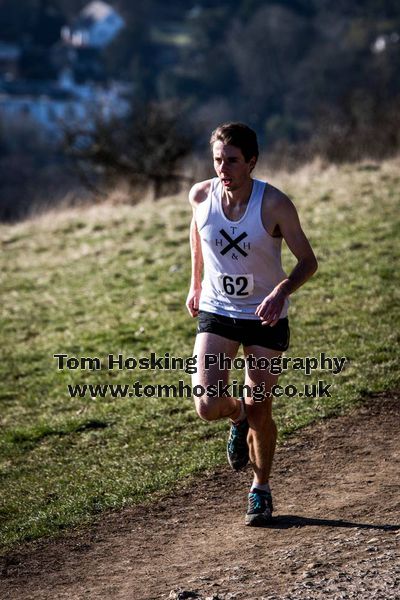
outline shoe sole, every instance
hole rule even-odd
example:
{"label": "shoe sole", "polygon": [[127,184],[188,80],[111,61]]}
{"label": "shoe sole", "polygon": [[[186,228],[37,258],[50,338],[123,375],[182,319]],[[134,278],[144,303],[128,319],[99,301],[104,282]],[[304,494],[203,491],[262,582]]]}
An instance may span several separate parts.
{"label": "shoe sole", "polygon": [[[237,472],[245,469],[248,464],[250,459],[248,445],[247,447],[247,454],[244,458],[243,456],[242,462],[239,463],[235,463],[231,461],[229,453],[228,446],[226,451],[228,464],[229,464],[232,469]],[[247,427],[246,438],[248,433],[249,427]]]}
{"label": "shoe sole", "polygon": [[239,467],[238,465],[233,463],[230,459],[229,453],[227,450],[227,457],[228,463],[233,470],[237,472],[240,471],[244,470],[247,466],[249,462],[249,457],[247,457],[245,462],[242,463],[244,464],[239,464]]}
{"label": "shoe sole", "polygon": [[266,515],[265,513],[260,513],[258,514],[246,515],[245,520],[245,525],[249,526],[258,527],[265,527],[272,524],[272,515],[270,514]]}

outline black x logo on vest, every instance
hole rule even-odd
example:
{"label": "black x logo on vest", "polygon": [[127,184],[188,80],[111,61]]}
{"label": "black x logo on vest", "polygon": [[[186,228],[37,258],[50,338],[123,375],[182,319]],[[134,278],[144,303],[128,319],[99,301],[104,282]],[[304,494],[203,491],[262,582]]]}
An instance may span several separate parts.
{"label": "black x logo on vest", "polygon": [[244,256],[248,256],[248,253],[244,251],[241,247],[237,246],[239,245],[237,244],[249,235],[245,232],[244,232],[234,239],[231,238],[228,233],[226,233],[222,228],[220,231],[221,235],[230,243],[222,250],[221,251],[221,255],[225,255],[230,249],[234,248]]}

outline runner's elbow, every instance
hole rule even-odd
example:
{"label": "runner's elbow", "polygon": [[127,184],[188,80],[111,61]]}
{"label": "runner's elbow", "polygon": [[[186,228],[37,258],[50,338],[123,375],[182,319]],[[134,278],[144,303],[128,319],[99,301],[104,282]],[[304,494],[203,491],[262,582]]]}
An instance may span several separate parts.
{"label": "runner's elbow", "polygon": [[311,263],[310,266],[311,275],[315,274],[315,273],[318,269],[319,266],[318,263],[317,259],[314,254],[311,258],[310,263]]}

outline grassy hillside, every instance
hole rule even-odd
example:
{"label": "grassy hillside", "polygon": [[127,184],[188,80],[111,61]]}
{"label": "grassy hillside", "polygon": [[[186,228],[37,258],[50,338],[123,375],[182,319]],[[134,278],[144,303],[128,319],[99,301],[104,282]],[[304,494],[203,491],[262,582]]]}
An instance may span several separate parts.
{"label": "grassy hillside", "polygon": [[[169,490],[179,480],[225,461],[226,423],[206,424],[196,417],[190,398],[121,398],[69,397],[67,385],[76,383],[171,384],[191,379],[184,371],[107,369],[108,354],[138,357],[160,356],[191,357],[196,325],[184,308],[189,276],[188,226],[191,215],[184,195],[133,207],[108,205],[48,215],[13,227],[1,226],[1,319],[0,508],[1,540],[4,547],[85,522],[106,508],[117,508],[150,498],[152,492]],[[320,262],[318,274],[292,298],[291,311],[292,344],[287,356],[298,357],[326,355],[347,358],[344,371],[337,376],[318,370],[309,375],[291,369],[282,376],[282,384],[331,383],[331,398],[282,397],[274,403],[281,436],[316,419],[347,409],[368,393],[398,387],[399,315],[399,232],[398,199],[400,160],[379,163],[321,169],[315,164],[293,175],[281,174],[271,181],[293,197]],[[75,357],[98,357],[102,364],[101,370],[57,369],[56,352]],[[294,259],[285,251],[285,265],[289,270]],[[260,168],[257,177],[268,176]]]}

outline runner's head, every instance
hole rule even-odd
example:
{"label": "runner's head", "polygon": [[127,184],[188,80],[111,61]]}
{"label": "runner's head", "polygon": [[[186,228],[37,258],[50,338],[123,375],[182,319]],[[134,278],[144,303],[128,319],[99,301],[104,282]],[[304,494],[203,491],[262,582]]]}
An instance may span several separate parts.
{"label": "runner's head", "polygon": [[239,122],[229,122],[221,125],[213,131],[210,140],[210,145],[213,148],[215,142],[219,141],[226,145],[234,146],[240,149],[246,162],[249,163],[252,159],[254,163],[252,167],[253,169],[258,159],[259,151],[256,133],[251,128],[244,124]]}

